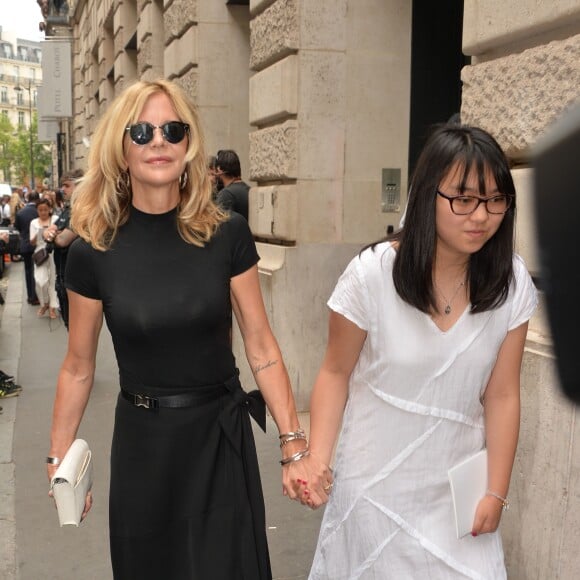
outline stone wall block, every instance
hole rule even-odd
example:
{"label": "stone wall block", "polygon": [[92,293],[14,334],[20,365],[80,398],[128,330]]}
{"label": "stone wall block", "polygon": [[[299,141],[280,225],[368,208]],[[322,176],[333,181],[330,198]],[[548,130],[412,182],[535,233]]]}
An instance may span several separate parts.
{"label": "stone wall block", "polygon": [[257,126],[288,117],[290,115],[296,115],[298,107],[298,64],[299,60],[297,56],[291,55],[256,74],[250,80],[250,123]]}
{"label": "stone wall block", "polygon": [[516,580],[566,580],[578,577],[577,572],[580,567],[580,554],[577,547],[579,533],[577,523],[580,517],[580,496],[577,489],[580,460],[580,443],[578,439],[578,409],[565,399],[558,386],[554,359],[549,343],[527,340],[523,361],[521,389],[522,413],[520,437],[509,492],[511,507],[503,516],[501,526],[509,578]]}
{"label": "stone wall block", "polygon": [[152,42],[153,38],[150,34],[140,41],[139,46],[139,50],[137,54],[137,64],[138,70],[141,75],[151,68],[151,64],[153,59],[153,49]]}
{"label": "stone wall block", "polygon": [[157,25],[155,18],[152,4],[148,3],[145,7],[138,12],[139,15],[138,20],[138,34],[139,46],[141,49],[141,43],[147,36],[151,36]]}
{"label": "stone wall block", "polygon": [[576,0],[519,0],[515,2],[508,2],[500,0],[465,0],[464,5],[463,36],[463,53],[469,55],[483,55],[488,52],[500,48],[513,51],[514,43],[529,40],[533,41],[547,35],[554,39],[554,34],[558,29],[575,26],[577,31],[580,20],[580,3]]}
{"label": "stone wall block", "polygon": [[137,0],[137,13],[140,14],[146,9],[151,7],[152,1],[153,0]]}
{"label": "stone wall block", "polygon": [[164,53],[164,69],[165,73],[168,77],[181,76],[188,70],[193,67],[197,60],[197,26],[191,26],[181,38],[174,39],[167,47]]}
{"label": "stone wall block", "polygon": [[273,185],[275,186],[252,187],[250,191],[249,208],[249,223],[252,231],[257,237],[291,241],[296,240],[297,209],[297,194],[295,185]]}
{"label": "stone wall block", "polygon": [[197,102],[198,96],[198,68],[192,67],[183,74],[177,77],[173,74],[170,78],[180,85],[185,92],[189,97],[189,98],[195,102]]}
{"label": "stone wall block", "polygon": [[529,148],[552,122],[566,109],[580,99],[580,34],[561,41],[557,41],[516,54],[464,68],[462,72],[463,98],[461,113],[463,122],[479,126],[491,132],[498,140],[508,155],[518,159],[526,158]]}
{"label": "stone wall block", "polygon": [[277,0],[250,0],[249,4],[250,8],[250,15],[254,16],[263,11],[274,3]]}
{"label": "stone wall block", "polygon": [[197,0],[176,0],[164,11],[164,22],[166,33],[166,43],[177,37],[180,37],[191,24],[196,21],[197,7]]}
{"label": "stone wall block", "polygon": [[250,60],[250,69],[259,70],[293,52],[297,51],[299,44],[299,25],[298,0],[278,0],[250,22],[250,45],[251,49]]}
{"label": "stone wall block", "polygon": [[250,133],[250,149],[249,153],[250,163],[250,179],[254,181],[277,181],[297,178],[297,150],[298,128],[296,121],[291,120],[279,125]]}
{"label": "stone wall block", "polygon": [[300,4],[300,41],[302,50],[331,50],[344,51],[347,47],[347,26],[348,0],[324,0],[310,1],[306,0]]}

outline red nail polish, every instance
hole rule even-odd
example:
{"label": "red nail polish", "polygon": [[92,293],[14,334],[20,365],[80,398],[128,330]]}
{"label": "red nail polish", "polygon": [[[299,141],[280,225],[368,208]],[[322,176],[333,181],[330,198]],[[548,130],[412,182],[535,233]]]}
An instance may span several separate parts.
{"label": "red nail polish", "polygon": [[308,490],[304,490],[304,495],[309,495],[309,491]]}
{"label": "red nail polish", "polygon": [[295,480],[299,483],[302,483],[302,480],[300,479]]}
{"label": "red nail polish", "polygon": [[475,537],[477,537],[478,534],[476,532],[472,532],[472,536]]}
{"label": "red nail polish", "polygon": [[301,481],[303,485],[307,485],[307,481],[301,480],[303,481]]}

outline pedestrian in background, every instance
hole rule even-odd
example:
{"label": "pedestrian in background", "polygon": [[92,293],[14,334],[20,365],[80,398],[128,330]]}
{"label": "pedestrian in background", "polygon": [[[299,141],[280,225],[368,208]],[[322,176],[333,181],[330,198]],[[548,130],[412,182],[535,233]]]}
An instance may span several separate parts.
{"label": "pedestrian in background", "polygon": [[241,176],[241,167],[239,158],[236,152],[232,150],[219,150],[216,156],[216,177],[224,185],[217,193],[217,203],[224,209],[230,211],[234,211],[242,215],[248,222],[249,200],[249,185],[242,181]]}
{"label": "pedestrian in background", "polygon": [[177,84],[162,80],[132,84],[108,107],[92,139],[87,173],[74,195],[71,225],[80,238],[69,250],[66,281],[70,302],[70,331],[68,349],[59,376],[52,422],[49,478],[75,438],[93,384],[97,346],[103,315],[111,332],[120,372],[121,391],[117,402],[111,459],[110,512],[110,543],[114,578],[125,580],[202,578],[216,580],[271,578],[265,528],[264,506],[249,412],[264,426],[264,401],[257,391],[247,395],[241,387],[229,339],[228,315],[233,305],[254,377],[280,431],[283,459],[282,476],[285,493],[294,498],[304,473],[300,459],[307,454],[307,443],[299,425],[288,377],[276,340],[270,329],[260,291],[255,244],[246,221],[236,214],[227,215],[211,201],[211,188],[200,125],[195,108]]}
{"label": "pedestrian in background", "polygon": [[211,184],[212,192],[212,201],[216,201],[219,191],[223,188],[223,184],[217,175],[218,172],[216,162],[216,157],[212,155],[208,157],[208,172]]}
{"label": "pedestrian in background", "polygon": [[[328,346],[311,398],[311,455],[304,460],[311,473],[304,502],[315,508],[328,500],[310,576],[310,580],[368,577],[387,579],[416,578],[476,578],[498,580],[507,578],[501,540],[497,530],[502,512],[508,505],[507,495],[519,431],[520,403],[520,371],[528,323],[537,303],[536,290],[521,258],[513,253],[515,190],[508,161],[495,140],[481,129],[450,124],[437,129],[425,145],[413,176],[405,224],[400,232],[363,250],[347,267],[329,300],[330,314]],[[448,470],[486,447],[488,459],[488,490],[477,506],[471,535],[457,540]],[[328,467],[339,430],[334,476]]]}
{"label": "pedestrian in background", "polygon": [[61,184],[64,197],[64,204],[57,219],[54,224],[44,231],[44,238],[50,245],[53,250],[56,273],[56,291],[58,298],[61,315],[67,330],[69,326],[68,303],[68,297],[64,282],[69,245],[78,237],[70,227],[70,203],[76,184],[83,177],[83,171],[79,169],[75,169],[63,174]]}
{"label": "pedestrian in background", "polygon": [[[41,318],[48,310],[50,319],[57,319],[57,313],[56,312],[59,305],[55,287],[55,266],[53,261],[49,256],[43,263],[34,265],[34,274],[36,293],[40,303],[40,307],[37,314]],[[36,252],[46,249],[47,243],[44,238],[43,233],[57,220],[57,216],[52,215],[52,210],[49,198],[42,198],[36,205],[38,217],[32,220],[30,224],[29,239]]]}
{"label": "pedestrian in background", "polygon": [[14,225],[15,217],[18,211],[24,207],[25,203],[22,197],[21,192],[17,189],[13,189],[13,192],[11,196],[10,203],[10,225]]}
{"label": "pedestrian in background", "polygon": [[9,226],[11,222],[11,213],[10,200],[11,196],[7,194],[3,194],[0,199],[0,226]]}
{"label": "pedestrian in background", "polygon": [[30,242],[29,236],[30,232],[30,224],[32,220],[38,217],[36,205],[39,199],[39,193],[32,191],[27,193],[26,204],[16,215],[14,225],[20,234],[20,254],[24,262],[24,269],[27,294],[27,302],[31,305],[38,305],[39,301],[35,291],[34,266],[32,256],[34,251],[34,247]]}

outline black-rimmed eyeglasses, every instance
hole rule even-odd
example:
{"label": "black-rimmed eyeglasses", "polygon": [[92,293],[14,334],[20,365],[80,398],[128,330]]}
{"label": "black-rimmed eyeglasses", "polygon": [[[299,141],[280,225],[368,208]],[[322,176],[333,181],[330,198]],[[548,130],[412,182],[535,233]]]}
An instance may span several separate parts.
{"label": "black-rimmed eyeglasses", "polygon": [[189,132],[189,125],[179,121],[171,121],[158,126],[145,122],[138,123],[128,126],[125,130],[129,132],[130,137],[133,142],[138,145],[145,145],[153,140],[155,129],[161,129],[163,137],[168,143],[175,144],[180,143]]}
{"label": "black-rimmed eyeglasses", "polygon": [[501,194],[486,198],[475,196],[460,195],[456,196],[449,196],[438,190],[437,194],[449,201],[451,210],[455,215],[468,215],[474,213],[482,202],[485,204],[487,212],[491,214],[505,214],[512,204],[513,196],[505,194]]}

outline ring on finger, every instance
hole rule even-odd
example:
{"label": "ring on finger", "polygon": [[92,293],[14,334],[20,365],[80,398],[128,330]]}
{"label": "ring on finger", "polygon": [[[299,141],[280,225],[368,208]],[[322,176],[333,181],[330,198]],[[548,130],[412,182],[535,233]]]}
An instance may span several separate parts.
{"label": "ring on finger", "polygon": [[331,490],[334,484],[332,482],[327,485],[323,487],[323,490],[327,493],[329,493]]}

